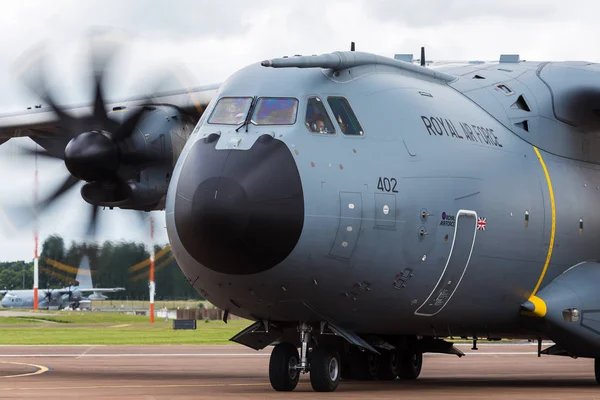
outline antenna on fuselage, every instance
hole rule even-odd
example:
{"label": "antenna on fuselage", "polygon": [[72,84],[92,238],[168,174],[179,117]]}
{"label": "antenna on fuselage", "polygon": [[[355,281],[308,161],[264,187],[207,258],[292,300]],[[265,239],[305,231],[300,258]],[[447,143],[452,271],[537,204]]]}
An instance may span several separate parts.
{"label": "antenna on fuselage", "polygon": [[351,51],[355,51],[355,42],[351,42],[350,52]]}
{"label": "antenna on fuselage", "polygon": [[420,64],[423,68],[424,67],[426,66],[425,53],[425,47],[421,47],[421,51]]}

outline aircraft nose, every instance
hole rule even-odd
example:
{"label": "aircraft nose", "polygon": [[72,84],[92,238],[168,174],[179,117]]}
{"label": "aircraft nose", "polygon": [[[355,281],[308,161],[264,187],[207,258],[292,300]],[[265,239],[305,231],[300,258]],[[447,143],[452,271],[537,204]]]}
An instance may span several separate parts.
{"label": "aircraft nose", "polygon": [[174,205],[174,220],[178,236],[186,251],[201,264],[214,271],[231,274],[251,274],[268,270],[283,261],[295,247],[302,231],[304,218],[304,203],[301,180],[294,158],[285,143],[268,135],[260,136],[249,150],[215,150],[218,135],[214,134],[195,142],[184,163],[177,186],[177,194]]}

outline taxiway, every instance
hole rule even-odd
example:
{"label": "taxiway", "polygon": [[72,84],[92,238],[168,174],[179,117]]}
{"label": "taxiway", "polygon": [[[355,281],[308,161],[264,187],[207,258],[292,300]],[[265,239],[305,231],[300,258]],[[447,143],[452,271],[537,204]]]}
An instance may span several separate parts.
{"label": "taxiway", "polygon": [[457,356],[425,354],[422,375],[417,381],[369,382],[342,381],[335,393],[313,393],[307,376],[302,376],[296,391],[289,393],[273,392],[268,380],[268,365],[270,350],[258,352],[235,345],[182,346],[178,345],[145,346],[0,346],[0,398],[161,398],[324,398],[362,399],[385,398],[420,399],[571,399],[597,399],[600,389],[594,378],[592,360],[545,356],[538,358],[536,354],[537,344],[522,343],[518,344],[481,344],[478,351],[470,351],[470,345],[459,346],[467,355],[460,360]]}

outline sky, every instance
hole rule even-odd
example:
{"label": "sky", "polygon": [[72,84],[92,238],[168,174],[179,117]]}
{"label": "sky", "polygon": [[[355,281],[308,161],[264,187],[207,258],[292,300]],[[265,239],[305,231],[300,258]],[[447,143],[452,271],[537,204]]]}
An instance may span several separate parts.
{"label": "sky", "polygon": [[[494,1],[482,0],[423,0],[419,1],[363,0],[231,0],[224,2],[205,0],[116,0],[23,0],[3,2],[0,11],[0,113],[23,110],[40,101],[28,91],[15,73],[23,64],[24,54],[45,53],[49,80],[60,103],[69,104],[90,100],[89,59],[86,54],[86,39],[92,31],[105,30],[118,37],[125,50],[115,59],[106,82],[106,96],[115,98],[140,93],[153,86],[156,76],[172,76],[167,88],[218,83],[242,67],[261,60],[293,54],[317,54],[349,49],[352,40],[358,50],[389,56],[399,53],[419,53],[421,45],[426,47],[428,60],[497,60],[500,54],[517,53],[525,60],[575,60],[600,61],[600,47],[594,44],[600,35],[600,26],[597,22],[600,6],[597,1],[515,0]],[[19,137],[0,146],[0,205],[11,211],[11,205],[32,203],[35,162],[24,156],[22,148],[32,145],[29,139]],[[41,240],[52,234],[59,234],[69,241],[82,239],[89,206],[79,197],[78,190],[73,190],[39,218],[39,228]],[[99,240],[131,240],[149,242],[148,225],[140,224],[131,211],[107,210],[100,212]],[[31,227],[14,229],[0,218],[0,261],[33,258],[33,231]],[[60,161],[39,161],[40,198],[49,193],[68,173]],[[163,212],[155,212],[157,242],[167,242]]]}

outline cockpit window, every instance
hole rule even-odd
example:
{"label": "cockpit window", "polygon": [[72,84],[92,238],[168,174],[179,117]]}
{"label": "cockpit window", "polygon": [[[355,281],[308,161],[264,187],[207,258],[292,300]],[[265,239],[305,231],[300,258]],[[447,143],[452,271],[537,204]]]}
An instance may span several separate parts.
{"label": "cockpit window", "polygon": [[208,121],[209,124],[238,125],[244,122],[252,101],[252,97],[224,97],[219,100],[212,113]]}
{"label": "cockpit window", "polygon": [[334,114],[334,117],[337,121],[343,133],[347,135],[363,135],[364,133],[360,125],[347,100],[343,97],[328,97],[328,102]]}
{"label": "cockpit window", "polygon": [[294,98],[266,97],[262,97],[258,99],[254,115],[251,122],[256,125],[292,125],[296,122],[298,106],[298,100]]}
{"label": "cockpit window", "polygon": [[313,97],[308,99],[305,123],[308,129],[312,132],[316,133],[331,134],[335,134],[335,129],[328,115],[323,103],[319,97]]}

